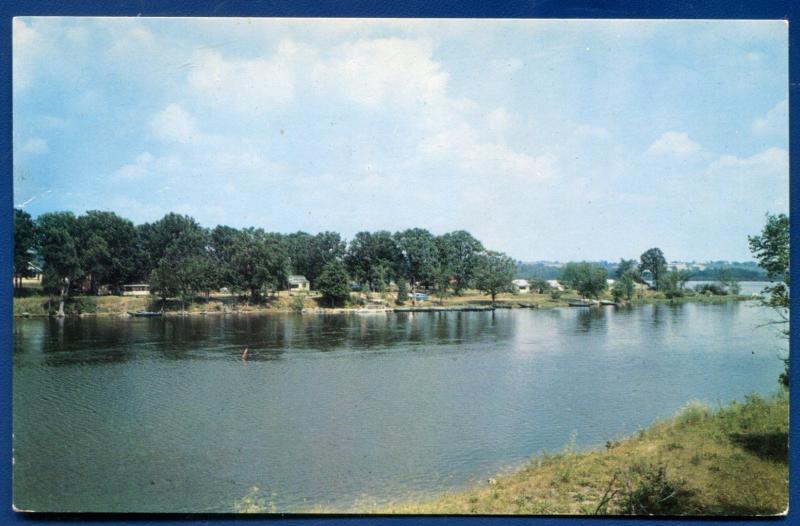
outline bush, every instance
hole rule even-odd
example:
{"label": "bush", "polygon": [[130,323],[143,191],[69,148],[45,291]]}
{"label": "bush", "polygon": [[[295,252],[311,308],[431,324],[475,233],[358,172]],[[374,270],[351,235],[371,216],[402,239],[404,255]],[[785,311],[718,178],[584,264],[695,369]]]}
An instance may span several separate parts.
{"label": "bush", "polygon": [[621,495],[620,504],[624,513],[629,514],[666,515],[675,513],[681,509],[681,496],[686,494],[682,491],[683,481],[671,480],[667,477],[666,467],[662,465],[656,466],[646,463],[637,463],[629,468]]}
{"label": "bush", "polygon": [[702,294],[716,295],[719,296],[727,295],[727,291],[720,285],[715,283],[704,284],[695,286],[695,291]]}

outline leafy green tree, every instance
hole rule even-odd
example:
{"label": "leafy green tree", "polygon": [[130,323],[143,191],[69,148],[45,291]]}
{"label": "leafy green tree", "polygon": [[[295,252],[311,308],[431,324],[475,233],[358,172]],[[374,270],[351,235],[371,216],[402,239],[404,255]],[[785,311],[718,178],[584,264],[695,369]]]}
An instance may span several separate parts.
{"label": "leafy green tree", "polygon": [[216,281],[215,288],[220,288],[225,287],[231,291],[237,290],[238,285],[235,270],[233,266],[234,245],[239,234],[238,230],[229,226],[219,225],[210,231],[209,240],[209,254],[216,266]]}
{"label": "leafy green tree", "polygon": [[231,266],[233,274],[233,279],[238,289],[250,291],[251,301],[258,301],[262,292],[266,290],[276,290],[286,282],[287,278],[288,258],[286,254],[285,247],[279,235],[267,233],[260,229],[247,228],[241,231],[236,236],[232,246]]}
{"label": "leafy green tree", "polygon": [[167,249],[177,243],[181,244],[178,251],[182,256],[192,253],[199,254],[205,250],[208,245],[208,239],[206,231],[190,216],[173,213],[168,213],[161,219],[153,223],[146,223],[137,227],[140,241],[141,253],[137,267],[137,273],[142,279],[147,279],[150,273],[158,266],[167,253]]}
{"label": "leafy green tree", "polygon": [[686,283],[691,276],[691,274],[687,271],[671,270],[661,275],[659,290],[663,291],[667,298],[674,298],[683,296]]}
{"label": "leafy green tree", "polygon": [[22,279],[31,276],[30,266],[32,262],[33,253],[36,241],[36,234],[34,222],[29,214],[23,210],[14,208],[13,221],[14,248],[13,259],[13,275],[16,288],[22,289]]}
{"label": "leafy green tree", "polygon": [[477,256],[474,272],[474,276],[475,286],[482,292],[491,296],[492,307],[496,307],[496,297],[500,292],[512,292],[512,284],[516,271],[516,264],[514,260],[502,253],[491,251],[485,251]]}
{"label": "leafy green tree", "polygon": [[635,288],[635,281],[631,273],[625,273],[618,278],[614,284],[615,300],[617,292],[620,298],[624,298],[629,301],[631,301]]}
{"label": "leafy green tree", "polygon": [[[784,214],[771,215],[767,214],[767,221],[760,235],[748,236],[750,250],[760,266],[766,270],[771,284],[763,291],[769,295],[764,303],[773,308],[781,317],[780,323],[784,326],[783,333],[785,337],[789,339],[790,279],[789,218]],[[780,377],[780,383],[784,386],[789,387],[789,357],[784,360],[785,368]]]}
{"label": "leafy green tree", "polygon": [[634,259],[626,260],[621,258],[620,261],[615,272],[615,278],[619,279],[626,274],[628,274],[632,278],[634,282],[643,282],[638,262]]}
{"label": "leafy green tree", "polygon": [[298,232],[284,237],[292,272],[305,276],[311,284],[312,289],[316,289],[316,281],[327,264],[333,261],[341,261],[345,254],[346,246],[338,233],[326,231],[312,236],[304,232]]}
{"label": "leafy green tree", "polygon": [[407,279],[411,286],[412,302],[416,304],[416,287],[421,284],[429,284],[433,282],[437,263],[437,251],[433,236],[429,231],[419,228],[415,228],[399,232],[394,235],[399,250],[398,273],[401,277]]}
{"label": "leafy green tree", "polygon": [[586,298],[597,298],[607,287],[607,271],[602,267],[586,262],[571,262],[566,264],[562,270],[561,282],[575,290],[582,296]]}
{"label": "leafy green tree", "polygon": [[640,263],[639,268],[641,272],[648,271],[651,273],[656,289],[661,291],[662,285],[661,281],[667,270],[667,263],[663,253],[659,248],[651,248],[644,252],[640,257]]}
{"label": "leafy green tree", "polygon": [[43,262],[43,288],[52,297],[57,291],[59,298],[58,316],[64,316],[64,303],[70,296],[72,288],[84,274],[81,265],[81,255],[79,249],[79,230],[76,217],[70,212],[53,212],[40,215],[36,220],[37,248]]}
{"label": "leafy green tree", "polygon": [[89,282],[89,293],[97,294],[99,286],[107,286],[114,292],[120,292],[123,285],[133,276],[137,259],[137,231],[132,222],[119,216],[112,212],[98,211],[89,211],[77,218],[81,258],[81,265]]}
{"label": "leafy green tree", "polygon": [[400,256],[398,247],[391,233],[387,231],[369,232],[363,231],[356,234],[349,244],[344,258],[349,274],[360,284],[365,284],[373,291],[384,289],[388,281],[396,277],[393,271],[396,267]]}
{"label": "leafy green tree", "polygon": [[436,238],[438,266],[438,274],[449,273],[448,278],[453,278],[452,286],[455,294],[460,295],[462,291],[470,285],[473,280],[477,257],[484,249],[481,243],[466,231],[455,231]]}
{"label": "leafy green tree", "polygon": [[329,303],[332,307],[336,304],[342,302],[348,298],[350,293],[350,279],[344,266],[341,262],[334,260],[327,264],[318,278],[316,288]]}
{"label": "leafy green tree", "polygon": [[408,287],[404,279],[400,279],[397,284],[398,290],[397,289],[396,304],[399,305],[404,305],[408,297]]}

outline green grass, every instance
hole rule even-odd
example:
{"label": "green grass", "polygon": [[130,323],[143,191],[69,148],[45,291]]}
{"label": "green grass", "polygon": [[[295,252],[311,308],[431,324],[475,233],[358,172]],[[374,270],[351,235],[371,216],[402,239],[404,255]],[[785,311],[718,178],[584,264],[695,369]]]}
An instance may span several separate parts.
{"label": "green grass", "polygon": [[559,453],[537,455],[527,464],[511,474],[497,476],[486,483],[460,491],[449,492],[426,499],[401,500],[387,504],[365,503],[346,509],[314,508],[311,512],[344,512],[394,514],[479,514],[746,515],[775,515],[785,512],[788,502],[788,393],[783,391],[769,398],[752,395],[743,403],[734,403],[715,410],[695,402],[690,403],[671,419],[658,422],[627,439],[607,442],[605,449],[574,452],[574,439]]}

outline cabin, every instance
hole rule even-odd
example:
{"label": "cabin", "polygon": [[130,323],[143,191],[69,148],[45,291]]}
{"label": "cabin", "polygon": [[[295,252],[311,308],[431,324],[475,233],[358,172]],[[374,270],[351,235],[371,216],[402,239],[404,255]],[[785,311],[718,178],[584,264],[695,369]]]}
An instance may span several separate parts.
{"label": "cabin", "polygon": [[556,290],[560,291],[564,291],[564,288],[562,284],[557,280],[547,280],[547,283],[550,288]]}
{"label": "cabin", "polygon": [[310,291],[310,283],[308,279],[304,276],[300,275],[289,275],[288,278],[289,292],[306,292]]}
{"label": "cabin", "polygon": [[150,295],[150,288],[149,284],[128,284],[123,285],[123,289],[122,296],[145,296]]}
{"label": "cabin", "polygon": [[531,293],[530,285],[529,281],[525,279],[516,279],[512,281],[512,285],[515,292],[523,294]]}

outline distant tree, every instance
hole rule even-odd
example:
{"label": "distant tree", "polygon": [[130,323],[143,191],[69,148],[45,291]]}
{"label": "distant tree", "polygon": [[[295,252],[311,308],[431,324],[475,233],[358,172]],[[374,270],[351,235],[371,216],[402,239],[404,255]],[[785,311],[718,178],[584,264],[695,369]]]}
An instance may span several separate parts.
{"label": "distant tree", "polygon": [[659,248],[651,248],[644,252],[640,257],[640,263],[639,268],[641,272],[648,271],[651,273],[656,289],[660,290],[662,286],[661,280],[667,271],[667,263],[663,253]]}
{"label": "distant tree", "polygon": [[338,233],[326,231],[315,235],[299,232],[284,237],[292,272],[306,277],[310,282],[313,289],[317,288],[316,281],[325,266],[332,261],[342,261],[345,254],[346,246]]}
{"label": "distant tree", "polygon": [[32,261],[33,253],[36,241],[36,234],[34,222],[29,214],[23,210],[14,208],[13,221],[14,248],[13,259],[13,275],[16,288],[22,289],[22,279],[28,277],[32,276],[30,268]]}
{"label": "distant tree", "polygon": [[586,298],[598,297],[607,287],[607,272],[603,267],[586,262],[570,262],[565,265],[562,271],[561,281],[576,291],[582,296]]}
{"label": "distant tree", "polygon": [[356,234],[347,247],[345,258],[346,267],[352,278],[361,284],[366,284],[369,289],[373,291],[384,289],[389,280],[396,278],[394,270],[397,266],[400,256],[396,242],[391,233],[387,231],[369,232],[364,231]]}
{"label": "distant tree", "polygon": [[452,287],[455,294],[460,295],[463,290],[469,286],[473,280],[477,257],[484,249],[481,243],[470,234],[464,230],[447,233],[436,238],[438,267],[437,271],[441,280],[442,274],[447,273],[449,278],[453,278]]}
{"label": "distant tree", "polygon": [[81,265],[81,255],[79,249],[79,230],[76,217],[70,212],[53,212],[40,215],[36,220],[37,244],[38,251],[43,261],[43,287],[50,297],[57,292],[59,299],[58,316],[64,316],[64,303],[70,297],[72,288],[84,274]]}
{"label": "distant tree", "polygon": [[215,288],[219,288],[226,287],[229,291],[239,290],[235,270],[233,267],[234,246],[239,232],[237,229],[227,226],[219,225],[210,231],[209,242],[209,254],[216,266],[216,279]]}
{"label": "distant tree", "polygon": [[399,232],[394,235],[399,251],[398,274],[410,283],[412,295],[412,302],[416,303],[416,287],[420,284],[429,284],[433,282],[437,261],[437,252],[433,235],[425,229],[415,228]]}
{"label": "distant tree", "polygon": [[[790,278],[789,221],[789,217],[784,214],[771,215],[767,214],[767,221],[760,235],[748,236],[750,250],[760,266],[766,270],[771,284],[763,290],[769,297],[763,302],[774,309],[781,317],[780,323],[784,325],[783,333],[785,337],[789,339]],[[784,360],[785,368],[779,379],[783,386],[789,387],[789,357]]]}
{"label": "distant tree", "polygon": [[214,262],[208,250],[208,239],[207,232],[201,228],[195,227],[193,221],[186,221],[182,230],[177,231],[153,270],[151,271],[149,281],[151,290],[159,295],[163,299],[175,297],[181,300],[183,310],[187,301],[191,302],[196,294],[208,291],[216,281]]}
{"label": "distant tree", "polygon": [[153,223],[146,223],[137,227],[141,252],[137,266],[137,274],[143,279],[148,279],[149,274],[159,265],[170,247],[177,243],[181,244],[178,251],[183,257],[191,253],[199,254],[205,250],[208,245],[208,239],[206,231],[191,216],[168,213],[161,219]]}
{"label": "distant tree", "polygon": [[643,282],[638,262],[634,259],[626,260],[621,258],[615,272],[615,278],[619,279],[627,273],[632,278],[634,282]]}
{"label": "distant tree", "polygon": [[514,260],[502,253],[491,251],[485,251],[477,256],[474,274],[475,286],[482,292],[491,296],[492,306],[494,308],[496,304],[496,295],[503,292],[511,292],[512,288],[512,284],[516,271],[516,264]]}
{"label": "distant tree", "polygon": [[132,222],[112,212],[100,211],[89,211],[77,218],[78,234],[81,251],[81,266],[89,283],[89,292],[96,295],[100,286],[107,286],[114,292],[120,292],[123,285],[134,275],[137,259],[138,233]]}
{"label": "distant tree", "polygon": [[349,296],[350,292],[350,279],[343,264],[339,261],[333,260],[328,263],[323,269],[318,279],[316,288],[329,303],[331,307],[346,300]]}
{"label": "distant tree", "polygon": [[250,292],[251,301],[258,301],[263,291],[276,290],[286,282],[287,276],[288,259],[282,239],[276,234],[265,233],[262,229],[249,228],[238,232],[231,247],[231,270],[234,282],[239,290],[246,290]]}
{"label": "distant tree", "polygon": [[396,303],[399,305],[403,305],[407,299],[408,295],[408,288],[405,279],[400,279],[397,284],[398,287],[396,299]]}
{"label": "distant tree", "polygon": [[615,282],[612,291],[615,301],[618,301],[623,298],[629,301],[632,299],[635,288],[635,282],[630,272],[624,272]]}
{"label": "distant tree", "polygon": [[662,274],[660,278],[660,284],[659,289],[664,293],[667,298],[674,298],[683,296],[686,283],[691,276],[691,274],[687,271],[672,270]]}

